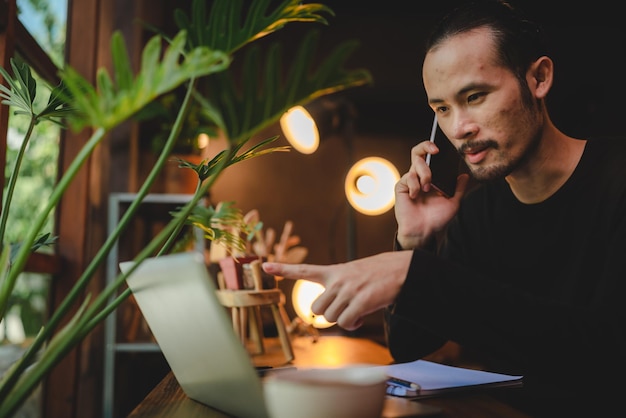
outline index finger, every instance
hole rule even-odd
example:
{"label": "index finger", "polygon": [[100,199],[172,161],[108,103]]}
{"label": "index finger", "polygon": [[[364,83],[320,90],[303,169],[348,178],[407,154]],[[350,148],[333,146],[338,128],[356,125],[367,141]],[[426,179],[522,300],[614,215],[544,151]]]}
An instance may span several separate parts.
{"label": "index finger", "polygon": [[296,280],[303,279],[319,283],[323,285],[325,284],[325,279],[324,274],[325,270],[325,266],[312,265],[308,264],[290,264],[274,262],[264,262],[262,265],[263,270],[267,273],[289,279]]}

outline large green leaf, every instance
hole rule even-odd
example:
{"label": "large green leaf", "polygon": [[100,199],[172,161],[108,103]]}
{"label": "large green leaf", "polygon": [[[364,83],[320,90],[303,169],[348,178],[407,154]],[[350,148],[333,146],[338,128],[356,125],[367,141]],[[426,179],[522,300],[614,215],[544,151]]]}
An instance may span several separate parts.
{"label": "large green leaf", "polygon": [[[255,44],[246,51],[243,64],[244,72],[239,80],[233,78],[231,71],[210,75],[208,97],[199,100],[202,104],[204,110],[221,128],[232,143],[238,143],[246,140],[252,135],[273,123],[287,110],[294,105],[304,103],[319,96],[370,83],[372,79],[367,69],[347,70],[343,68],[344,62],[358,44],[354,41],[346,41],[336,46],[316,67],[313,62],[320,33],[311,30],[298,47],[297,56],[291,59],[291,66],[284,71],[281,46],[278,42],[271,45],[266,55],[262,56],[260,50]],[[280,76],[286,72],[286,77]]]}
{"label": "large green leaf", "polygon": [[34,117],[35,115],[33,108],[36,92],[36,82],[32,76],[30,68],[22,61],[12,58],[10,62],[14,76],[13,78],[7,73],[5,69],[0,67],[0,73],[10,87],[8,88],[0,83],[0,98],[3,99],[1,103],[15,108],[15,114],[20,114]]}
{"label": "large green leaf", "polygon": [[[336,46],[316,69],[313,61],[318,39],[318,33],[311,30],[298,48],[296,57],[290,57],[291,68],[284,68],[280,43],[276,42],[271,45],[268,53],[261,58],[257,45],[238,52],[243,55],[243,75],[235,79],[230,70],[209,75],[200,85],[205,87],[195,97],[202,109],[199,113],[195,108],[191,113],[199,115],[206,126],[215,125],[224,132],[230,142],[236,144],[246,140],[259,131],[275,122],[287,110],[294,105],[306,102],[316,97],[348,88],[371,83],[371,74],[365,70],[346,70],[341,67],[357,45],[355,41],[348,41]],[[282,28],[290,22],[310,22],[327,24],[324,14],[334,15],[328,6],[317,3],[304,4],[299,0],[284,0],[270,9],[271,0],[253,0],[244,10],[241,0],[215,0],[209,10],[206,0],[193,0],[190,16],[180,9],[175,10],[175,20],[179,28],[187,32],[188,48],[203,46],[224,51],[232,55],[245,45]]]}
{"label": "large green leaf", "polygon": [[62,78],[72,98],[74,106],[82,117],[72,119],[72,126],[78,130],[87,125],[109,130],[126,120],[156,98],[182,84],[188,80],[224,70],[230,63],[230,58],[227,54],[204,47],[195,48],[189,52],[185,52],[186,35],[185,31],[180,31],[165,51],[161,52],[162,37],[155,36],[149,40],[142,53],[141,68],[133,81],[130,71],[129,59],[121,32],[115,32],[112,37],[112,50],[114,66],[114,82],[105,68],[99,68],[96,89],[70,66],[62,72]]}
{"label": "large green leaf", "polygon": [[265,36],[283,27],[290,22],[314,22],[324,24],[328,23],[322,13],[334,15],[333,11],[327,6],[319,3],[303,4],[301,0],[285,0],[273,9],[269,10],[271,0],[254,0],[247,9],[247,14],[242,13],[242,0],[218,0],[214,1],[208,14],[206,0],[193,0],[191,16],[187,15],[182,9],[176,9],[174,16],[175,22],[180,30],[186,30],[189,35],[187,40],[189,48],[204,46],[231,54],[245,45],[255,40]]}

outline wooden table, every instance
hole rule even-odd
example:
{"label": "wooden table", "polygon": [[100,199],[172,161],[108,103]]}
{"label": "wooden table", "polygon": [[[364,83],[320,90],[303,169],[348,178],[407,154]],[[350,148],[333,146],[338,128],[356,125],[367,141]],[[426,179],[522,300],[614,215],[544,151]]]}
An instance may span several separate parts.
{"label": "wooden table", "polygon": [[[340,336],[322,336],[316,342],[310,337],[295,338],[292,343],[295,355],[293,365],[302,367],[313,366],[336,366],[361,363],[388,364],[393,361],[386,348],[371,340]],[[130,414],[128,418],[230,418],[226,414],[192,400],[184,394],[173,375],[169,373]],[[442,417],[483,418],[528,418],[530,417],[493,398],[486,393],[477,392],[464,394],[419,400],[418,403],[426,408],[433,405],[439,409],[438,413],[430,416]],[[267,339],[265,354],[252,357],[255,365],[281,366],[285,362],[279,339]],[[402,402],[416,402],[406,400]]]}

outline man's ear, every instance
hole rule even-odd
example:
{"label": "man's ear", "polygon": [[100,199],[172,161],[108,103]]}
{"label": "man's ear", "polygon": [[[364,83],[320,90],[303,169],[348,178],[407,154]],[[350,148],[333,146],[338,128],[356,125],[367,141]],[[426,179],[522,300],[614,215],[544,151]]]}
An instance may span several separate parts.
{"label": "man's ear", "polygon": [[530,89],[536,98],[541,99],[545,98],[551,88],[553,81],[553,68],[554,70],[553,61],[547,56],[540,57],[531,65],[527,74],[527,81]]}

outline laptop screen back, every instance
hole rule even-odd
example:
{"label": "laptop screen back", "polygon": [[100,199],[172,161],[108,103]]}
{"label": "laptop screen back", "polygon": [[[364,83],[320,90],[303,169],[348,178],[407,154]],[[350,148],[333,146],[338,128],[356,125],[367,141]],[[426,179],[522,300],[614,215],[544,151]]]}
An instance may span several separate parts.
{"label": "laptop screen back", "polygon": [[[181,388],[190,398],[238,417],[267,417],[261,382],[247,352],[234,332],[230,319],[225,309],[219,302],[215,293],[215,282],[206,268],[202,254],[195,252],[186,252],[146,259],[126,280],[152,333]],[[128,272],[134,262],[119,263],[123,272]]]}

